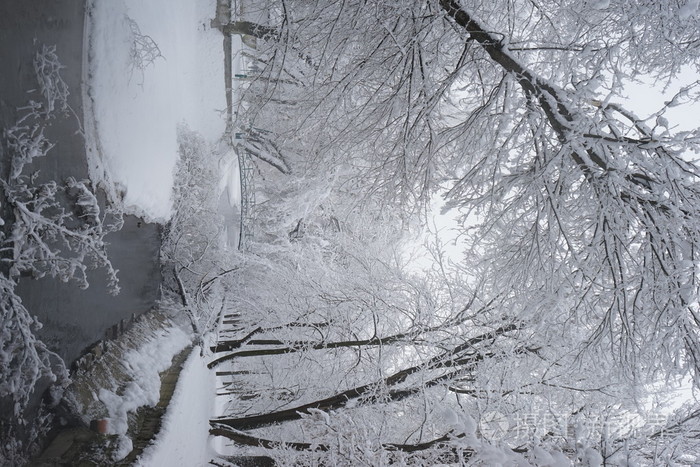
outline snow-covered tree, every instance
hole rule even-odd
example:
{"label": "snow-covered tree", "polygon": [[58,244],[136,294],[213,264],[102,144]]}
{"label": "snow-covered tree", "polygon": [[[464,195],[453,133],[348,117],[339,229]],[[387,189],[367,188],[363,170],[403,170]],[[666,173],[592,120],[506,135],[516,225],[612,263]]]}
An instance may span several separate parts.
{"label": "snow-covered tree", "polygon": [[[496,339],[494,355],[482,356],[461,382],[451,381],[448,387],[473,403],[465,410],[472,418],[490,408],[513,417],[541,411],[567,416],[574,424],[605,411],[614,416],[635,413],[651,384],[698,373],[700,354],[697,265],[700,227],[698,168],[689,155],[698,148],[698,131],[675,131],[666,114],[669,108],[698,99],[695,85],[683,88],[653,115],[638,116],[620,104],[627,82],[641,78],[669,85],[684,67],[699,68],[698,2],[548,1],[501,0],[492,2],[450,0],[379,2],[357,1],[270,1],[264,5],[267,21],[233,23],[228,32],[255,36],[256,47],[249,58],[255,65],[239,114],[239,126],[254,139],[250,153],[287,175],[287,194],[305,183],[309,193],[324,193],[324,200],[342,200],[345,212],[391,213],[393,220],[423,212],[437,194],[444,194],[448,207],[462,213],[462,235],[468,247],[458,271],[482,303],[493,303],[497,310],[482,316],[492,331],[513,325],[508,338]],[[594,459],[591,448],[613,457],[628,434],[603,435],[600,429],[585,439],[606,439],[596,445],[576,446],[582,438],[569,434],[531,433],[530,445],[549,444],[581,459]],[[297,222],[289,217],[286,224],[292,233],[305,225]],[[642,441],[634,443],[641,459],[649,453]],[[691,413],[681,425],[692,431],[694,417]],[[454,333],[468,340],[475,336],[456,327]],[[683,452],[693,453],[692,442]]]}
{"label": "snow-covered tree", "polygon": [[[219,355],[210,365],[223,373],[241,374],[232,380],[230,387],[233,414],[213,421],[213,433],[228,437],[238,442],[257,444],[260,435],[245,434],[241,430],[264,429],[275,423],[308,424],[322,411],[347,410],[360,415],[366,407],[374,407],[387,423],[397,424],[388,414],[396,404],[410,406],[408,400],[428,389],[447,384],[481,358],[478,349],[484,350],[490,341],[516,328],[506,325],[493,329],[479,321],[493,306],[474,301],[473,295],[466,295],[458,308],[443,296],[444,288],[420,278],[410,278],[394,242],[398,237],[380,229],[355,229],[346,223],[339,232],[331,223],[326,230],[313,225],[313,218],[307,218],[305,231],[284,244],[256,245],[257,257],[248,257],[232,287],[232,309],[246,310],[240,317],[242,329],[238,338],[220,339],[212,349]],[[380,443],[397,443],[407,435],[411,441],[402,444],[422,443],[436,431],[430,422],[407,415],[403,417],[404,427],[375,439]],[[367,414],[368,433],[380,425]],[[273,431],[272,440],[280,441],[280,434]],[[425,432],[413,436],[410,430]]]}
{"label": "snow-covered tree", "polygon": [[[547,286],[570,301],[570,311],[587,323],[587,342],[607,345],[622,362],[646,359],[668,366],[681,357],[692,369],[698,354],[695,264],[697,237],[697,167],[686,159],[687,151],[697,148],[697,132],[671,132],[663,115],[669,107],[695,98],[695,89],[685,88],[653,116],[642,119],[615,102],[626,81],[643,74],[661,80],[673,78],[684,65],[697,64],[697,31],[691,5],[651,2],[633,6],[608,2],[495,2],[488,4],[441,1],[420,3],[406,1],[391,4],[358,2],[308,2],[274,5],[271,23],[259,39],[264,78],[250,85],[251,118],[269,119],[276,132],[268,134],[301,172],[346,167],[338,185],[353,180],[361,198],[382,200],[403,212],[424,204],[445,187],[448,205],[464,211],[465,232],[472,237],[474,266],[494,289],[522,294],[522,299]],[[287,74],[300,76],[292,85],[281,78]],[[665,343],[661,346],[638,346],[639,341]]]}
{"label": "snow-covered tree", "polygon": [[[37,172],[28,174],[33,158],[46,157],[54,145],[43,136],[47,120],[56,117],[57,112],[68,112],[68,90],[60,75],[61,65],[55,53],[55,47],[43,47],[36,55],[34,64],[42,100],[31,102],[20,110],[20,117],[15,126],[5,130],[2,141],[6,156],[3,162],[3,175],[0,179],[0,302],[0,405],[3,415],[0,425],[0,436],[4,439],[0,451],[0,462],[17,463],[27,453],[28,443],[23,444],[21,439],[31,440],[40,422],[25,420],[25,410],[38,382],[42,377],[61,383],[67,382],[67,371],[61,358],[50,350],[35,334],[41,325],[24,306],[16,291],[17,283],[25,278],[49,276],[65,282],[74,282],[82,288],[88,287],[88,269],[99,267],[106,269],[111,292],[118,293],[117,271],[113,268],[107,255],[105,235],[121,228],[121,214],[110,209],[102,209],[89,183],[69,178],[63,183],[52,181],[37,183]],[[21,429],[25,435],[17,436]]]}
{"label": "snow-covered tree", "polygon": [[198,341],[215,326],[222,307],[221,297],[225,289],[222,279],[235,271],[235,248],[229,248],[224,234],[225,228],[223,215],[219,211],[221,191],[221,169],[234,155],[223,141],[216,143],[207,142],[199,135],[182,124],[178,129],[180,158],[178,162],[173,195],[174,203],[174,214],[164,229],[161,251],[161,262],[169,296],[178,302],[187,316]]}

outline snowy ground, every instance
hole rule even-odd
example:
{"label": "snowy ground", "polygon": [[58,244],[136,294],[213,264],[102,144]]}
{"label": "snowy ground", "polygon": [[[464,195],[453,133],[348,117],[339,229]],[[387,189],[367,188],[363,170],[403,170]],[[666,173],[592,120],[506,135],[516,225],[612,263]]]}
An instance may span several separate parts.
{"label": "snowy ground", "polygon": [[[171,196],[175,167],[178,159],[177,128],[181,123],[198,132],[216,148],[212,156],[218,158],[221,177],[218,181],[221,202],[218,208],[231,226],[225,234],[228,246],[237,247],[240,200],[240,181],[237,155],[220,139],[226,127],[226,92],[224,80],[223,36],[218,30],[210,28],[210,19],[214,16],[216,0],[112,0],[108,1],[88,0],[89,6],[86,41],[89,45],[85,78],[85,122],[91,179],[105,188],[126,211],[159,222],[166,222],[172,213]],[[192,353],[183,367],[176,389],[153,445],[144,451],[136,464],[146,466],[188,466],[207,465],[216,454],[209,436],[209,421],[215,410],[215,376],[206,368],[207,358],[200,357],[198,347]],[[99,396],[110,408],[111,432],[123,435],[126,430],[126,414],[140,405],[154,405],[159,393],[158,371],[165,369],[163,362],[151,362],[149,355],[164,353],[147,351],[143,358],[135,358],[130,364],[138,375],[137,381],[122,394],[105,390]],[[141,70],[130,66],[135,23],[142,34],[154,40],[163,56]],[[123,455],[129,451],[130,441],[123,436]],[[234,37],[234,51],[239,49],[240,39]],[[242,65],[234,58],[234,74]]]}
{"label": "snowy ground", "polygon": [[[126,212],[142,216],[148,221],[165,222],[171,217],[173,180],[178,156],[177,127],[183,123],[212,143],[220,142],[226,126],[226,99],[223,40],[221,32],[209,26],[216,9],[216,0],[89,0],[85,33],[84,94],[84,113],[90,178],[106,190],[114,202],[120,203]],[[196,348],[184,366],[174,395],[154,444],[145,451],[138,462],[145,466],[187,466],[206,465],[214,455],[210,446],[208,420],[213,414],[215,384],[213,375]],[[159,337],[153,345],[165,345],[168,349],[147,349],[139,355],[131,355],[128,364],[134,371],[136,380],[123,391],[102,391],[99,396],[110,409],[110,432],[122,435],[122,454],[128,453],[131,442],[125,437],[127,413],[142,405],[154,405],[157,401],[160,383],[158,372],[166,369],[176,348],[187,345],[183,336],[174,331],[172,335]],[[237,240],[236,228],[240,219],[234,215],[240,204],[240,190],[238,161],[235,153],[224,144],[214,144],[218,148],[212,156],[219,158],[221,178],[218,182],[222,201],[220,209],[232,226],[230,244]],[[141,69],[133,66],[134,39],[147,37],[155,41],[162,56]]]}
{"label": "snowy ground", "polygon": [[[154,221],[167,221],[171,213],[171,196],[174,169],[178,155],[176,132],[177,124],[184,122],[210,141],[218,140],[225,128],[225,96],[222,36],[218,30],[210,28],[210,18],[214,16],[216,0],[149,0],[121,0],[99,1],[91,0],[85,39],[90,40],[87,81],[87,92],[92,99],[86,99],[85,116],[90,159],[89,166],[92,180],[105,186],[127,211]],[[130,66],[130,55],[134,43],[133,24],[137,25],[140,32],[154,40],[163,56],[141,70]]]}
{"label": "snowy ground", "polygon": [[[226,404],[225,398],[215,397],[216,385],[220,383],[212,370],[207,369],[206,365],[211,359],[211,355],[200,357],[197,347],[190,356],[184,367],[177,384],[176,390],[167,410],[161,431],[156,437],[154,444],[145,451],[136,464],[144,467],[197,466],[209,465],[210,460],[222,454],[232,454],[236,452],[224,438],[209,438],[209,419],[223,412]],[[240,208],[240,184],[238,160],[234,152],[220,145],[217,151],[220,157],[221,178],[219,182],[220,200],[219,210],[223,213],[228,209],[229,213]],[[232,247],[238,242],[238,233],[233,227],[239,220],[231,217],[229,230],[224,233],[228,245]],[[234,52],[233,73],[239,73],[242,67],[239,55]],[[233,37],[233,51],[240,50],[241,45],[239,37]],[[235,100],[239,83],[234,80],[232,92]]]}
{"label": "snowy ground", "polygon": [[168,369],[174,356],[185,348],[191,341],[191,336],[178,327],[174,326],[169,328],[157,331],[147,343],[138,349],[132,350],[124,355],[123,364],[133,379],[124,387],[116,387],[111,390],[104,388],[100,390],[98,397],[105,405],[109,413],[108,424],[108,433],[120,435],[119,460],[127,455],[132,449],[132,442],[126,435],[128,427],[128,413],[134,413],[140,406],[155,406],[158,402],[160,395],[161,380],[159,374]]}
{"label": "snowy ground", "polygon": [[163,421],[162,427],[155,440],[155,444],[146,449],[135,465],[146,467],[201,466],[208,465],[215,454],[211,447],[209,437],[209,419],[213,413],[214,373],[206,367],[210,357],[200,357],[200,347],[196,347],[186,362],[180,375],[174,395]]}

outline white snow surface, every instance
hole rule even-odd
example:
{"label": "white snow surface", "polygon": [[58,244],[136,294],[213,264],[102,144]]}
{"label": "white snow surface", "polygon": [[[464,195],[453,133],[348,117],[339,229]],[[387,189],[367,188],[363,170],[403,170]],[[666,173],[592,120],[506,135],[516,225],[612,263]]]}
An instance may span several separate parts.
{"label": "white snow surface", "polygon": [[159,373],[169,368],[173,357],[187,346],[191,341],[191,337],[184,331],[176,326],[155,332],[152,339],[139,348],[127,352],[123,358],[123,364],[132,379],[124,388],[113,388],[113,390],[102,388],[99,393],[99,398],[105,405],[109,413],[108,424],[108,433],[121,435],[122,440],[121,444],[124,448],[122,454],[126,455],[130,450],[130,444],[125,436],[128,428],[127,414],[135,412],[140,406],[155,406],[158,402],[160,394],[160,377]]}
{"label": "white snow surface", "polygon": [[[176,131],[178,123],[183,122],[210,140],[218,140],[225,128],[225,93],[222,36],[218,30],[210,28],[209,21],[214,16],[216,0],[118,0],[100,1],[92,0],[85,32],[91,43],[87,76],[88,94],[93,98],[85,101],[85,127],[97,134],[87,134],[88,146],[94,148],[89,160],[90,174],[93,181],[115,189],[112,194],[127,212],[140,215],[151,221],[167,221],[171,214],[174,169],[178,158]],[[142,34],[152,37],[163,55],[144,69],[130,71],[129,56],[133,41],[127,17],[136,22]]]}
{"label": "white snow surface", "polygon": [[146,467],[199,466],[209,465],[209,461],[216,456],[209,439],[209,420],[213,413],[215,384],[213,372],[207,368],[207,359],[200,356],[200,347],[195,347],[185,364],[179,378],[172,400],[164,417],[162,427],[153,444],[146,449],[135,465]]}

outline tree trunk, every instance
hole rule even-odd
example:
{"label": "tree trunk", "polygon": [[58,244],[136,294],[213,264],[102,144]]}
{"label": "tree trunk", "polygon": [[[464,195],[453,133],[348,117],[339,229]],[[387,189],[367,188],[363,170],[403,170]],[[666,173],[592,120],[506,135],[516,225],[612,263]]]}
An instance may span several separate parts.
{"label": "tree trunk", "polygon": [[[239,444],[249,446],[262,447],[268,449],[273,449],[279,447],[280,442],[254,436],[222,427],[215,427],[210,429],[210,434],[214,436],[223,436]],[[426,442],[410,444],[386,443],[382,445],[385,449],[394,451],[413,452],[423,451],[448,442],[454,438],[461,438],[465,435],[455,435],[448,433],[440,437]],[[293,442],[284,442],[284,446],[299,451],[330,451],[328,445]],[[462,451],[466,459],[474,453],[469,448]]]}
{"label": "tree trunk", "polygon": [[227,35],[240,34],[244,34],[263,39],[273,38],[278,34],[278,30],[276,28],[247,21],[237,21],[235,22],[226,24],[222,26],[222,32]]}
{"label": "tree trunk", "polygon": [[[512,324],[487,333],[469,339],[463,344],[432,358],[426,362],[399,371],[380,381],[352,388],[324,399],[288,409],[256,415],[234,418],[215,419],[210,421],[212,426],[225,425],[238,430],[253,429],[264,427],[277,423],[300,419],[303,414],[310,414],[309,409],[328,410],[338,409],[346,406],[348,402],[365,396],[369,396],[381,387],[389,387],[397,385],[403,382],[411,375],[423,370],[429,370],[444,367],[464,366],[475,362],[483,358],[482,354],[475,352],[465,356],[463,353],[474,350],[474,346],[482,342],[496,337],[512,330],[517,329],[518,325]],[[404,398],[416,392],[403,390],[395,392],[395,397]],[[444,377],[438,377],[439,381]]]}

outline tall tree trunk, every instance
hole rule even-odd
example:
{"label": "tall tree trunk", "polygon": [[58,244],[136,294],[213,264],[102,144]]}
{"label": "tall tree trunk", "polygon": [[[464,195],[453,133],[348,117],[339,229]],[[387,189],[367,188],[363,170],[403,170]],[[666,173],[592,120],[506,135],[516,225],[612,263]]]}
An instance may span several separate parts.
{"label": "tall tree trunk", "polygon": [[[210,421],[213,426],[224,425],[240,430],[260,428],[277,423],[300,419],[303,414],[309,414],[311,409],[326,410],[332,410],[344,407],[351,401],[366,396],[370,396],[378,389],[382,387],[392,387],[404,382],[409,376],[420,371],[449,367],[462,366],[475,363],[483,358],[482,353],[474,352],[474,346],[482,342],[493,339],[500,335],[518,328],[514,323],[497,329],[491,332],[468,339],[465,343],[434,357],[427,361],[397,372],[383,380],[352,388],[329,397],[288,409],[256,415],[234,418],[215,419]],[[394,395],[397,399],[406,397],[417,391],[396,391]],[[440,376],[437,380],[443,380]]]}

